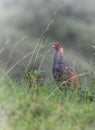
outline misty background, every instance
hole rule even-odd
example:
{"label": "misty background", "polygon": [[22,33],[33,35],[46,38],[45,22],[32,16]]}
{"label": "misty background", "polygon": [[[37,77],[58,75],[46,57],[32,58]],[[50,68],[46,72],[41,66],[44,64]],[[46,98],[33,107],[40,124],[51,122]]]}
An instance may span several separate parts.
{"label": "misty background", "polygon": [[[0,3],[0,67],[5,69],[8,70],[19,61],[22,57],[26,55],[30,52],[33,52],[38,41],[41,36],[42,33],[44,32],[43,38],[40,40],[40,44],[42,44],[46,47],[43,47],[40,51],[38,55],[39,57],[35,61],[35,57],[37,53],[38,49],[33,56],[30,69],[31,68],[32,69],[38,68],[41,63],[41,69],[42,69],[51,76],[51,73],[53,58],[55,51],[51,46],[52,46],[53,42],[59,42],[63,45],[66,59],[69,61],[77,72],[80,73],[84,71],[92,70],[95,59],[94,54],[93,56],[94,50],[91,46],[91,45],[95,44],[95,1],[93,0],[58,0],[60,1],[54,0],[1,0]],[[13,68],[10,72],[11,76],[15,78],[16,78],[20,77],[22,73],[25,69],[28,63],[31,56],[32,55],[29,55],[15,66]],[[48,26],[48,29],[45,33],[45,28],[46,30]],[[44,61],[43,59],[43,55],[45,55]]]}

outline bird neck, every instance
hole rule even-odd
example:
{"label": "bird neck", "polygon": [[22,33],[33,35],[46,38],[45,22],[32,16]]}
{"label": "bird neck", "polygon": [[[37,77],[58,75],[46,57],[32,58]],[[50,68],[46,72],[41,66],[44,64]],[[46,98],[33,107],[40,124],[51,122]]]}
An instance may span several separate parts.
{"label": "bird neck", "polygon": [[55,63],[63,63],[64,59],[64,52],[62,47],[60,50],[56,50],[55,56],[54,59]]}

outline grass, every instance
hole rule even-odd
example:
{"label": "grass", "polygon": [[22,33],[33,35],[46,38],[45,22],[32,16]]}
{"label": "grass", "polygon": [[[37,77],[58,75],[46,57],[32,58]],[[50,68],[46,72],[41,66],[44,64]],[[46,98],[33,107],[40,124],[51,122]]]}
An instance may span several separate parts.
{"label": "grass", "polygon": [[[34,82],[32,86],[30,85],[32,84],[23,80],[18,83],[15,82],[11,79],[10,79],[8,75],[18,64],[29,56],[30,56],[29,61],[26,67],[26,69],[28,68],[33,60],[34,56],[37,57],[34,59],[38,60],[38,56],[39,56],[41,52],[39,51],[44,47],[42,44],[44,36],[44,34],[47,30],[50,25],[49,23],[46,28],[42,33],[37,42],[34,50],[29,52],[18,60],[14,65],[5,72],[0,71],[0,116],[0,130],[64,130],[94,130],[95,128],[95,102],[90,101],[92,97],[94,97],[95,88],[93,86],[93,90],[89,85],[86,86],[83,82],[81,86],[82,87],[85,93],[82,93],[76,90],[69,89],[67,92],[63,91],[63,92],[59,90],[57,85],[54,82],[53,84],[50,78],[47,82],[46,78],[43,84],[39,84]],[[48,54],[50,49],[46,50],[46,52],[41,56],[40,65],[38,69],[40,70],[41,67],[47,54]],[[11,52],[7,64],[12,56],[16,46],[20,43],[16,43],[12,51]],[[49,64],[48,67],[50,68]],[[37,53],[35,52],[38,51]]]}
{"label": "grass", "polygon": [[[55,83],[45,84],[45,83],[41,85],[35,84],[30,88],[28,84],[29,83],[24,82],[16,83],[11,80],[7,75],[4,79],[0,79],[0,126],[0,130],[64,130],[94,130],[95,128],[95,104],[94,102],[90,102],[88,99],[84,98],[80,98],[79,93],[78,91],[70,90],[66,91],[68,92],[63,92],[58,89],[57,85],[53,84]],[[93,90],[87,86],[84,90],[88,93],[88,95],[93,93],[90,92],[94,92],[94,88]]]}
{"label": "grass", "polygon": [[[30,51],[23,56],[21,54],[21,56],[18,61],[14,64],[4,73],[0,72],[1,77],[0,80],[0,130],[94,130],[95,128],[95,102],[90,102],[90,98],[95,95],[95,93],[94,86],[93,89],[86,84],[88,83],[82,83],[82,87],[84,88],[85,94],[84,93],[80,93],[77,91],[68,90],[67,92],[63,92],[59,90],[57,85],[49,83],[39,84],[34,83],[31,88],[30,86],[27,82],[23,81],[23,80],[18,83],[16,83],[6,75],[10,73],[9,72],[13,71],[14,68],[25,59],[29,56],[29,62],[27,62],[26,70],[27,70],[33,60],[33,57],[36,57],[34,62],[38,61],[38,57],[40,56],[41,58],[41,62],[39,67],[39,71],[40,69],[44,60],[45,56],[49,53],[49,49],[47,49],[47,47],[45,52],[41,51],[44,56],[43,55],[41,56],[39,52],[44,46],[43,47],[44,38],[51,26],[54,22],[57,26],[57,39],[63,39],[63,33],[65,40],[69,39],[68,32],[72,32],[74,33],[75,43],[80,43],[80,40],[82,44],[77,45],[76,48],[83,45],[83,42],[87,47],[87,43],[86,40],[84,43],[84,39],[91,39],[94,42],[94,38],[92,34],[94,32],[93,28],[94,26],[93,25],[88,27],[88,24],[87,26],[83,23],[79,23],[78,21],[66,18],[65,18],[64,22],[65,24],[59,27],[58,22],[57,25],[54,19],[52,19],[47,25],[44,29],[36,42],[36,46],[35,47],[35,43],[31,45]],[[19,53],[18,55],[19,55],[21,51],[20,42],[22,43],[24,42],[23,40],[28,37],[24,37],[19,41],[15,43],[15,44],[12,49],[7,60],[6,67],[4,68],[7,68],[9,62],[10,62],[16,48]],[[2,53],[9,42],[8,40],[0,51],[0,55]],[[55,17],[57,12],[58,12],[58,9],[57,9],[53,17]],[[48,63],[47,67],[48,66],[49,70],[50,68]],[[95,82],[92,85],[95,86]],[[32,52],[31,51],[31,47],[32,49],[33,47]],[[50,55],[50,59],[51,57],[53,55]],[[31,41],[28,42],[31,43]]]}
{"label": "grass", "polygon": [[[46,50],[43,54],[43,50],[44,45],[41,43],[44,43],[44,36],[48,31],[55,20],[53,18],[50,22],[42,32],[40,36],[36,42],[32,45],[31,45],[33,49],[32,53],[31,50],[27,53],[19,58],[20,59],[5,72],[7,73],[0,72],[0,77],[1,75],[0,82],[0,130],[94,130],[95,128],[95,102],[90,101],[93,96],[95,99],[95,91],[93,86],[93,89],[84,83],[80,84],[83,89],[84,93],[70,89],[66,92],[63,91],[63,92],[58,89],[58,86],[51,82],[51,79],[49,79],[48,83],[39,84],[35,83],[31,86],[32,85],[27,82],[23,80],[18,83],[16,83],[11,79],[7,76],[19,63],[28,57],[29,61],[27,62],[26,71],[33,61],[33,59],[36,65],[36,61],[38,61],[39,57],[40,56],[41,57],[40,61],[40,65],[38,69],[40,70],[42,65],[44,62],[45,57],[49,52],[49,50],[51,50],[46,48]],[[6,66],[6,68],[13,55],[16,48],[26,37],[24,37],[13,46],[13,48],[10,53]],[[66,33],[67,36],[66,29],[68,33],[68,31],[71,26],[74,22],[72,20],[72,24],[68,24],[66,20],[67,25],[66,28],[63,27],[65,30],[64,34]],[[1,49],[1,54],[8,43],[6,42],[5,46]],[[47,65],[49,69],[45,70],[50,70],[50,66],[49,66],[51,62],[50,61]],[[51,54],[49,54],[51,60]],[[95,81],[93,85],[94,87],[95,85]],[[74,27],[75,32],[76,34],[76,30]],[[39,54],[41,53],[41,52],[42,50],[42,55]],[[35,43],[36,45],[34,49],[34,47]],[[35,57],[35,61],[33,58]],[[67,27],[69,25],[68,29]],[[87,35],[88,37],[88,32]],[[46,59],[45,62],[47,61]]]}

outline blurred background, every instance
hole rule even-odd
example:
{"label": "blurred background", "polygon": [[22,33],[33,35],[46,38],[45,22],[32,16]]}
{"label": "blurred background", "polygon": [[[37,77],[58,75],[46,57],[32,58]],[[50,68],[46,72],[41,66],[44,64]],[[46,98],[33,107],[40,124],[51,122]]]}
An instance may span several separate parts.
{"label": "blurred background", "polygon": [[[10,70],[9,74],[16,79],[17,79],[21,76],[22,72],[26,67],[31,56],[32,55],[31,69],[39,68],[39,64],[41,69],[45,70],[47,74],[51,75],[51,73],[53,58],[55,51],[52,47],[51,48],[53,42],[59,42],[63,45],[66,59],[71,63],[75,70],[79,73],[86,71],[92,70],[95,59],[95,58],[93,54],[95,50],[91,47],[95,42],[95,0],[0,0],[0,67],[2,67],[7,70]],[[35,52],[35,47],[39,41],[40,44],[38,46],[37,50]],[[24,56],[26,55],[28,54],[30,55],[25,58]],[[39,49],[41,44],[42,49]],[[35,57],[37,57],[37,60],[35,60]],[[20,58],[22,60],[19,62]],[[14,66],[12,69],[10,67]],[[28,53],[33,52],[30,54]]]}

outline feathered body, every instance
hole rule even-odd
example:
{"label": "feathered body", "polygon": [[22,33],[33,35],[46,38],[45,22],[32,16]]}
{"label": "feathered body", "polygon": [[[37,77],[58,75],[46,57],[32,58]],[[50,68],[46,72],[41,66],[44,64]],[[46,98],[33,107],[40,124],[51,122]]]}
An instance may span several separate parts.
{"label": "feathered body", "polygon": [[69,86],[73,86],[75,88],[79,88],[79,85],[78,80],[76,76],[74,71],[73,70],[66,62],[64,58],[64,53],[63,48],[59,43],[54,46],[54,47],[56,50],[54,58],[52,71],[54,78],[57,82],[58,83],[60,88],[63,89],[68,87]]}

